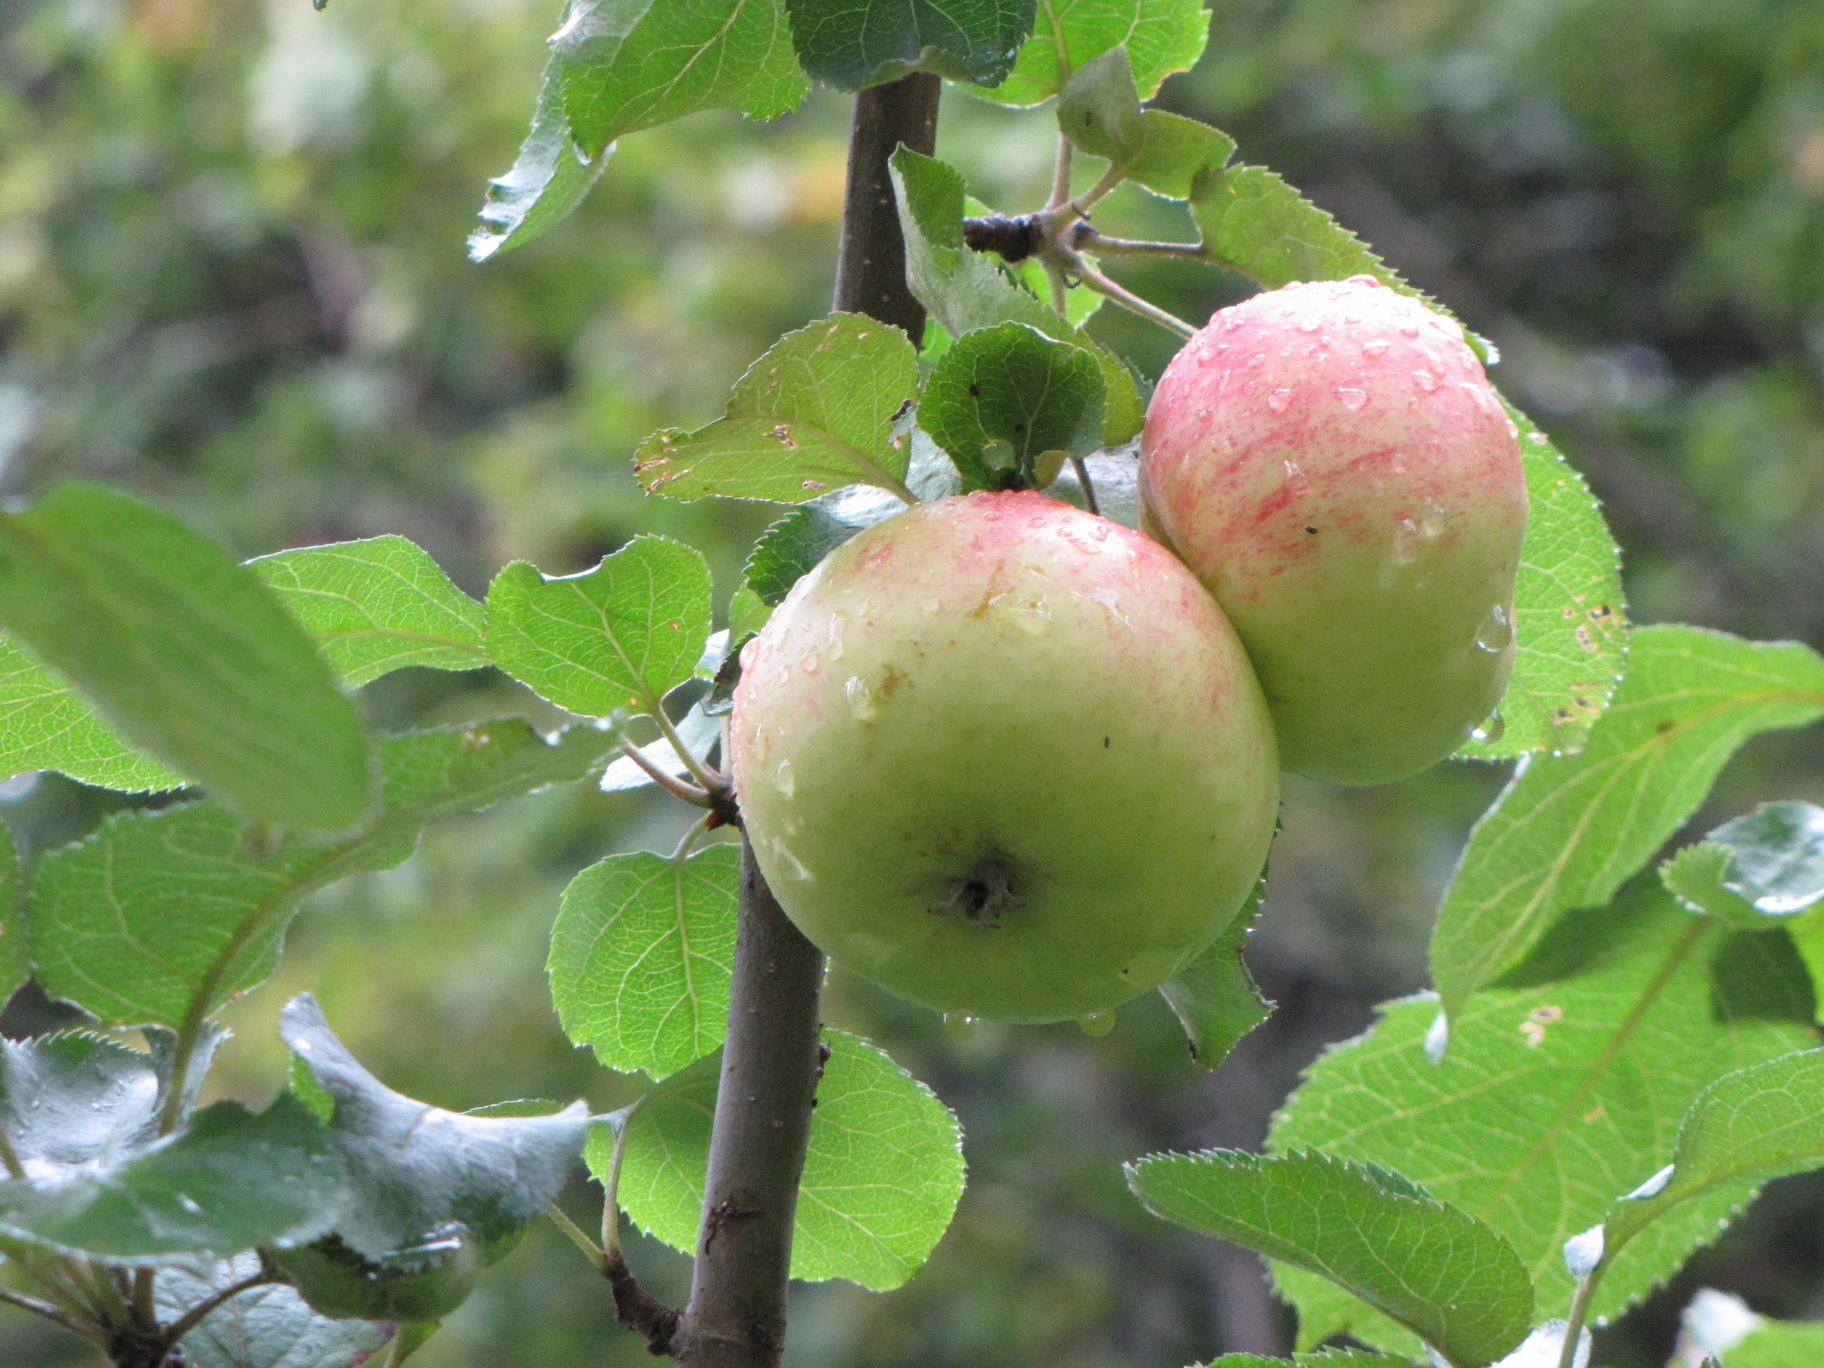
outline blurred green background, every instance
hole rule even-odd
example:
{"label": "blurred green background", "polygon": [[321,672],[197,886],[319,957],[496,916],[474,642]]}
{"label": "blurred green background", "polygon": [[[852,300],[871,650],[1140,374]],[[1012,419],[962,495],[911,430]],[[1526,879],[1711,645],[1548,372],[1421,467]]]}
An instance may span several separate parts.
{"label": "blurred green background", "polygon": [[[627,455],[652,428],[707,422],[748,360],[829,302],[847,101],[827,92],[773,127],[710,114],[625,140],[586,206],[541,242],[476,268],[462,250],[486,178],[509,165],[532,107],[553,0],[280,0],[10,0],[0,6],[0,493],[27,494],[74,474],[116,481],[176,506],[245,554],[397,530],[422,542],[473,592],[512,556],[578,571],[638,530],[670,531],[708,549],[726,592],[766,509],[644,500]],[[1501,346],[1499,380],[1590,476],[1624,545],[1636,617],[1824,641],[1824,6],[1779,0],[1217,0],[1209,53],[1161,102],[1218,122]],[[1104,1040],[1067,1028],[947,1032],[939,1021],[837,971],[826,1015],[881,1042],[961,1113],[972,1179],[955,1226],[909,1289],[884,1298],[835,1284],[795,1292],[790,1365],[1175,1368],[1225,1349],[1283,1349],[1290,1327],[1249,1256],[1149,1220],[1124,1195],[1118,1161],[1158,1148],[1259,1143],[1271,1111],[1320,1047],[1364,1028],[1376,1001],[1422,988],[1429,920],[1469,823],[1500,785],[1499,771],[1452,765],[1399,787],[1351,792],[1291,781],[1268,921],[1251,957],[1280,1013],[1213,1076],[1195,1071],[1162,1003],[1137,1003]],[[458,1109],[512,1096],[584,1096],[606,1109],[634,1092],[561,1039],[541,973],[546,936],[563,883],[602,853],[672,840],[682,816],[648,798],[580,791],[548,796],[432,833],[414,862],[318,896],[297,923],[282,977],[229,1012],[239,1035],[214,1083],[220,1092],[260,1100],[284,1082],[275,1013],[288,994],[310,987],[362,1058],[400,1089]],[[553,1230],[538,1228],[417,1358],[428,1368],[645,1363],[584,1264]],[[1770,1314],[1824,1316],[1824,1182],[1786,1182],[1607,1344],[1610,1368],[1658,1368],[1692,1287],[1721,1284]],[[1050,113],[1005,111],[947,92],[938,147],[997,208],[1035,207],[1050,174]],[[528,695],[485,679],[412,673],[368,690],[373,720],[395,726],[535,707]],[[1816,735],[1758,741],[1726,775],[1703,823],[1772,797],[1824,798]],[[34,850],[84,832],[115,799],[46,780],[8,786],[0,814]],[[1240,286],[1181,263],[1123,273],[1175,313],[1200,319]],[[0,1308],[0,1365],[87,1365],[82,1349]],[[1105,309],[1093,327],[1156,375],[1173,339]],[[1139,235],[1184,231],[1171,208],[1123,191],[1097,221]],[[643,1244],[630,1257],[663,1296],[682,1297],[684,1259]],[[55,1017],[29,990],[4,1020],[16,1032]],[[580,1179],[566,1201],[589,1224],[593,1193]]]}

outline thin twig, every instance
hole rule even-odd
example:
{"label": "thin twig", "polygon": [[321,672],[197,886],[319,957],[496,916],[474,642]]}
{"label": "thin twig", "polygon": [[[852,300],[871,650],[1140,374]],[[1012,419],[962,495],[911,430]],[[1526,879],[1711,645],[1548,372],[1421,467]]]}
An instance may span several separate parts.
{"label": "thin twig", "polygon": [[604,1204],[602,1220],[602,1250],[610,1260],[621,1258],[618,1192],[627,1138],[633,1118],[645,1096],[651,1095],[646,1093],[627,1110],[615,1134],[608,1177],[604,1185]]}
{"label": "thin twig", "polygon": [[1579,1281],[1571,1308],[1565,1324],[1565,1333],[1559,1360],[1559,1368],[1574,1368],[1577,1349],[1581,1340],[1584,1322],[1587,1318],[1602,1268],[1601,1264]]}
{"label": "thin twig", "polygon": [[162,1343],[166,1355],[180,1344],[184,1336],[194,1329],[210,1314],[231,1299],[254,1288],[278,1282],[278,1276],[263,1265],[258,1271],[213,1293],[190,1309],[165,1331]]}
{"label": "thin twig", "polygon": [[1076,273],[1085,286],[1104,295],[1120,306],[1165,328],[1187,339],[1195,336],[1196,330],[1192,325],[1135,294],[1085,262],[1076,268]]}
{"label": "thin twig", "polygon": [[665,740],[670,743],[682,764],[695,782],[707,795],[716,788],[716,783],[703,764],[683,741],[674,725],[664,711],[660,699],[654,698],[649,701],[649,711]]}
{"label": "thin twig", "polygon": [[658,786],[675,797],[694,806],[705,808],[712,806],[709,791],[671,774],[644,753],[637,745],[624,739],[619,743],[622,754],[636,765]]}
{"label": "thin twig", "polygon": [[78,1334],[105,1343],[107,1339],[106,1333],[100,1326],[85,1320],[49,1302],[6,1288],[0,1288],[0,1303],[12,1305],[52,1321]]}
{"label": "thin twig", "polygon": [[1120,185],[1126,178],[1126,167],[1118,163],[1111,165],[1105,173],[1089,190],[1069,201],[1069,205],[1079,217],[1087,218],[1090,209]]}

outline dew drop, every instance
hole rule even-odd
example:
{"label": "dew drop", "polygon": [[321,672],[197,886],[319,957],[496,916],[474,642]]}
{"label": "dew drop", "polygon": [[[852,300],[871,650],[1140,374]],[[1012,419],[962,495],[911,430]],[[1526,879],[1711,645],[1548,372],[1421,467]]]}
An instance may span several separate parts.
{"label": "dew drop", "polygon": [[1362,345],[1361,350],[1363,356],[1371,359],[1381,356],[1387,351],[1390,344],[1386,339],[1375,339]]}
{"label": "dew drop", "polygon": [[1111,1010],[1088,1014],[1077,1018],[1077,1025],[1084,1034],[1093,1038],[1106,1037],[1114,1028],[1114,1014]]}
{"label": "dew drop", "polygon": [[781,761],[775,772],[775,785],[782,796],[789,798],[795,793],[795,777],[792,762],[787,759]]}
{"label": "dew drop", "polygon": [[1495,605],[1485,616],[1478,628],[1475,641],[1480,650],[1491,653],[1503,652],[1513,641],[1513,630],[1507,608],[1502,605]]}
{"label": "dew drop", "polygon": [[1292,391],[1287,388],[1279,388],[1272,391],[1267,397],[1266,402],[1269,409],[1276,413],[1284,413],[1292,403]]}
{"label": "dew drop", "polygon": [[1400,566],[1410,565],[1418,556],[1421,542],[1425,540],[1418,524],[1411,518],[1401,519],[1394,535],[1392,553],[1393,564]]}
{"label": "dew drop", "polygon": [[820,660],[815,650],[807,650],[801,658],[801,668],[806,675],[814,675],[820,667]]}
{"label": "dew drop", "polygon": [[1549,440],[1544,432],[1536,431],[1529,432],[1527,440],[1532,444],[1538,446],[1543,446],[1547,444]]}
{"label": "dew drop", "polygon": [[1352,387],[1337,387],[1336,395],[1341,404],[1347,409],[1353,411],[1359,411],[1366,405],[1368,396],[1363,389]]}
{"label": "dew drop", "polygon": [[1305,333],[1315,333],[1321,325],[1319,320],[1316,316],[1308,315],[1298,319],[1295,325],[1298,331]]}
{"label": "dew drop", "polygon": [[942,1019],[945,1033],[953,1039],[966,1040],[973,1036],[978,1024],[978,1019],[970,1015],[945,1013]]}
{"label": "dew drop", "polygon": [[1297,463],[1290,460],[1283,461],[1284,483],[1293,497],[1301,497],[1309,491],[1310,483],[1309,479]]}
{"label": "dew drop", "polygon": [[1471,739],[1478,742],[1491,744],[1499,741],[1504,734],[1505,722],[1498,710],[1490,714],[1487,719],[1472,730]]}
{"label": "dew drop", "polygon": [[1435,391],[1438,383],[1435,375],[1427,369],[1422,368],[1413,371],[1413,378],[1415,383],[1421,391],[1428,393]]}
{"label": "dew drop", "polygon": [[832,661],[841,659],[844,652],[844,637],[849,621],[847,614],[838,612],[831,616],[828,631],[828,655]]}
{"label": "dew drop", "polygon": [[845,684],[845,697],[850,712],[857,720],[865,722],[873,720],[877,715],[878,707],[875,697],[861,678],[856,676],[848,679]]}
{"label": "dew drop", "polygon": [[941,604],[937,599],[928,597],[922,601],[922,610],[928,614],[937,614],[941,609]]}

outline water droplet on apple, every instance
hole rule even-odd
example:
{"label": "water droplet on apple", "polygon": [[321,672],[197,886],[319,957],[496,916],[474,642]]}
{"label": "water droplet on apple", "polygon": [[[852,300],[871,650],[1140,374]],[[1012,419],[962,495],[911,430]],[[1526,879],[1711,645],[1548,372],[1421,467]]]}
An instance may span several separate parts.
{"label": "water droplet on apple", "polygon": [[1077,1018],[1077,1025],[1085,1035],[1095,1038],[1106,1037],[1114,1028],[1114,1012],[1104,1011],[1090,1014]]}
{"label": "water droplet on apple", "polygon": [[806,650],[801,659],[801,668],[806,675],[813,675],[818,671],[820,664],[819,658],[815,650]]}
{"label": "water droplet on apple", "polygon": [[1476,646],[1485,652],[1496,653],[1503,651],[1512,643],[1514,635],[1509,613],[1505,606],[1497,605],[1491,608],[1480,624],[1475,638]]}
{"label": "water droplet on apple", "polygon": [[1437,377],[1428,369],[1420,368],[1413,371],[1413,379],[1418,388],[1423,392],[1430,393],[1437,389]]}
{"label": "water droplet on apple", "polygon": [[792,762],[787,759],[781,761],[775,772],[775,785],[782,796],[789,798],[795,793],[795,777]]}
{"label": "water droplet on apple", "polygon": [[759,648],[759,637],[750,637],[743,645],[739,654],[739,661],[741,668],[745,671],[752,669],[757,659]]}
{"label": "water droplet on apple", "polygon": [[1308,493],[1310,486],[1309,478],[1295,461],[1288,460],[1283,461],[1284,483],[1290,495],[1295,498],[1301,497]]}
{"label": "water droplet on apple", "polygon": [[1347,409],[1354,411],[1358,411],[1366,405],[1368,397],[1365,391],[1359,388],[1351,387],[1338,387],[1335,392],[1340,403]]}
{"label": "water droplet on apple", "polygon": [[1305,333],[1315,333],[1321,325],[1321,321],[1317,316],[1307,315],[1298,319],[1295,325],[1298,331]]}
{"label": "water droplet on apple", "polygon": [[857,676],[848,678],[845,684],[845,696],[849,710],[856,719],[864,722],[871,721],[876,717],[878,710],[876,699],[863,680]]}
{"label": "water droplet on apple", "polygon": [[832,661],[841,659],[844,652],[844,635],[849,622],[848,616],[843,613],[834,613],[830,619],[828,631],[828,655]]}
{"label": "water droplet on apple", "polygon": [[929,614],[937,614],[941,609],[941,603],[935,598],[926,597],[922,602],[923,611]]}
{"label": "water droplet on apple", "polygon": [[942,1018],[943,1027],[946,1034],[955,1040],[966,1040],[975,1034],[979,1019],[970,1015],[945,1013]]}
{"label": "water droplet on apple", "polygon": [[1375,358],[1381,356],[1387,351],[1390,344],[1386,339],[1376,339],[1363,344],[1361,349],[1362,355],[1368,358]]}
{"label": "water droplet on apple", "polygon": [[1287,388],[1279,388],[1272,391],[1267,397],[1266,404],[1274,413],[1283,413],[1290,407],[1293,398],[1291,390]]}
{"label": "water droplet on apple", "polygon": [[1397,566],[1410,565],[1417,557],[1424,537],[1417,522],[1410,518],[1402,518],[1399,523],[1394,535],[1392,553],[1393,564]]}
{"label": "water droplet on apple", "polygon": [[1500,740],[1504,733],[1505,723],[1499,711],[1492,712],[1487,719],[1472,730],[1471,739],[1478,742],[1491,744]]}

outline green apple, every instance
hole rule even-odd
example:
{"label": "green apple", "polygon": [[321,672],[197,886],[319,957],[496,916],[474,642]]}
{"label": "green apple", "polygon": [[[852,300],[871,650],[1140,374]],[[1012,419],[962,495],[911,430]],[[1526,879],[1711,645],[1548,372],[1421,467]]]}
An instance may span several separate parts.
{"label": "green apple", "polygon": [[856,536],[801,580],[743,652],[730,732],[730,758],[746,830],[778,901],[807,937],[836,959],[899,994],[945,1012],[1031,1023],[1094,1016],[1162,982],[1230,923],[1260,873],[1276,819],[1277,765],[1271,722],[1246,655],[1217,605],[1172,555],[1140,534],[1035,493],[980,493],[919,505]]}
{"label": "green apple", "polygon": [[1289,285],[1218,312],[1171,362],[1150,402],[1142,444],[1141,484],[1149,521],[1216,597],[1247,646],[1273,714],[1283,763],[1289,770],[1354,784],[1386,782],[1416,773],[1452,753],[1497,706],[1514,661],[1512,598],[1528,504],[1514,426],[1457,324],[1367,276],[1350,280]]}

